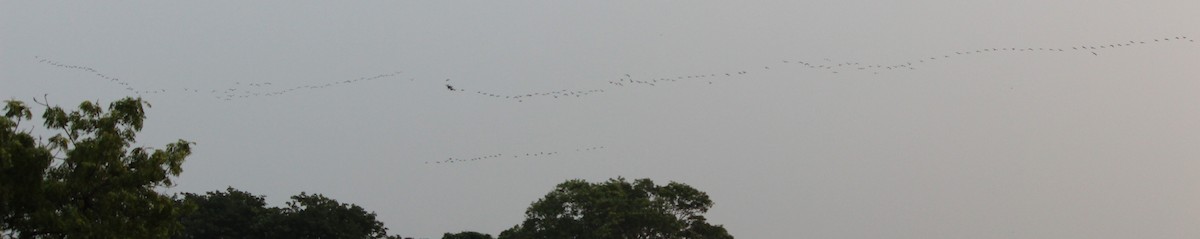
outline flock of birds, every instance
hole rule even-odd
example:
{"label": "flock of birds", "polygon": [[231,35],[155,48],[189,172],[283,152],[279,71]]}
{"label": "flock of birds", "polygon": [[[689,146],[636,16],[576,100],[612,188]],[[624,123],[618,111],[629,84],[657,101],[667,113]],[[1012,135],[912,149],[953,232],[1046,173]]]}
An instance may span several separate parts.
{"label": "flock of birds", "polygon": [[[491,92],[478,90],[474,90],[475,94],[477,95],[496,98],[506,98],[506,100],[515,100],[518,102],[524,102],[527,98],[542,97],[552,97],[556,98],[561,97],[581,97],[594,94],[598,94],[598,92],[604,92],[604,90],[562,90],[539,92],[528,92],[528,94],[498,94],[498,92]],[[451,79],[446,79],[446,89],[453,91],[468,91],[465,89],[457,88],[449,83]]]}
{"label": "flock of birds", "polygon": [[[882,71],[905,70],[916,70],[918,65],[947,59],[972,55],[994,54],[1008,52],[1023,52],[1034,53],[1038,52],[1061,53],[1072,53],[1087,52],[1094,56],[1099,56],[1099,51],[1150,44],[1174,42],[1180,42],[1195,43],[1194,39],[1190,39],[1186,36],[1177,36],[1173,37],[1158,38],[1147,40],[1120,42],[1106,44],[1084,45],[1065,47],[1055,47],[1049,48],[1045,47],[1005,48],[984,48],[962,51],[948,52],[944,54],[912,59],[902,63],[882,64],[863,64],[859,62],[851,62],[829,63],[808,62],[800,60],[782,60],[783,64],[794,64],[811,69],[826,70],[831,73],[835,73],[850,71],[870,71],[877,75]],[[824,61],[831,62],[826,57]]]}
{"label": "flock of birds", "polygon": [[[806,69],[818,70],[833,74],[848,72],[869,72],[873,74],[884,72],[906,70],[916,70],[920,65],[974,55],[983,55],[1005,53],[1063,53],[1086,54],[1098,56],[1100,52],[1111,49],[1177,42],[1184,43],[1197,43],[1186,36],[1176,36],[1141,40],[1132,40],[1119,42],[1061,47],[1023,47],[983,48],[950,52],[884,64],[867,64],[856,61],[842,61],[836,62],[828,58],[822,60],[781,60],[780,64],[764,65],[760,68],[654,77],[637,77],[627,74],[605,82],[607,88],[581,89],[566,89],[550,91],[515,93],[508,93],[482,90],[469,90],[453,83],[448,79],[444,80],[446,90],[453,92],[471,93],[480,97],[517,102],[524,102],[537,99],[556,99],[577,98],[609,92],[617,88],[639,86],[651,87],[684,82],[704,84],[744,78],[753,73],[772,70],[772,67],[785,69],[799,67]],[[304,90],[316,90],[359,83],[400,76],[400,71],[353,79],[332,81],[314,84],[287,86],[278,83],[266,82],[238,82],[228,87],[205,89],[182,88],[169,91],[164,88],[147,90],[135,87],[128,81],[109,75],[87,66],[67,64],[41,57],[36,57],[37,62],[60,68],[87,72],[101,79],[111,82],[135,95],[147,95],[179,92],[188,93],[206,93],[219,100],[230,101],[251,98],[277,96]]]}
{"label": "flock of birds", "polygon": [[[395,72],[382,74],[366,77],[315,84],[301,85],[288,88],[265,90],[252,90],[241,88],[230,88],[219,90],[214,89],[209,91],[218,99],[228,101],[235,99],[240,99],[256,97],[276,96],[291,93],[300,90],[315,90],[344,85],[366,82],[400,75],[402,72],[399,71]],[[264,82],[260,83],[249,83],[245,85],[252,88],[272,86],[272,82]],[[242,86],[241,82],[235,82],[235,86]]]}
{"label": "flock of birds", "polygon": [[77,70],[88,72],[101,79],[109,81],[118,85],[129,91],[139,95],[144,92],[148,93],[153,92],[165,92],[165,89],[150,91],[144,91],[134,88],[130,83],[119,78],[107,75],[91,67],[65,64],[38,56],[34,56],[36,61],[37,59],[39,63],[43,63],[52,66],[66,69]]}
{"label": "flock of birds", "polygon": [[[856,61],[844,61],[836,62],[828,58],[821,60],[780,60],[780,64],[764,65],[760,68],[750,69],[737,69],[728,71],[686,74],[661,77],[637,77],[627,74],[605,82],[607,88],[585,89],[566,89],[550,91],[515,93],[507,93],[482,90],[469,90],[453,83],[450,79],[444,79],[445,89],[451,92],[471,93],[476,96],[516,102],[524,102],[537,99],[555,99],[578,98],[608,92],[616,88],[631,87],[653,87],[676,83],[689,83],[710,85],[721,81],[741,79],[758,72],[780,69],[798,68],[822,71],[830,74],[851,73],[855,72],[877,74],[884,72],[917,70],[919,66],[935,62],[983,55],[1009,53],[1063,53],[1099,56],[1101,52],[1112,49],[1171,43],[1197,43],[1186,36],[1169,37],[1098,44],[1058,47],[1023,47],[983,48],[950,52],[884,64],[869,64]],[[286,86],[280,83],[268,82],[236,82],[228,87],[205,89],[182,88],[169,91],[164,88],[147,90],[136,87],[130,82],[104,73],[91,67],[67,64],[41,57],[36,57],[37,61],[53,67],[71,70],[82,71],[114,84],[135,95],[147,95],[179,92],[190,93],[206,93],[219,100],[228,101],[251,98],[277,96],[304,90],[315,90],[361,83],[400,76],[400,71],[353,79],[332,81],[314,84]],[[544,151],[535,153],[503,154],[496,154],[467,158],[457,158],[451,157],[443,160],[427,161],[424,164],[453,164],[505,158],[515,159],[554,156],[562,155],[561,151]],[[577,152],[607,149],[603,146],[574,149]]]}
{"label": "flock of birds", "polygon": [[230,87],[206,89],[180,88],[173,91],[163,88],[147,90],[134,87],[130,82],[117,77],[110,76],[89,66],[67,64],[39,56],[35,56],[39,63],[43,63],[51,66],[65,69],[83,71],[99,78],[121,86],[125,90],[135,95],[141,96],[159,94],[171,92],[194,93],[208,93],[216,99],[228,101],[232,100],[259,97],[278,96],[302,90],[315,90],[376,80],[401,75],[400,71],[353,79],[324,82],[313,84],[299,85],[283,88],[277,87],[273,82],[236,82]]}
{"label": "flock of birds", "polygon": [[[604,89],[578,90],[572,90],[564,89],[564,90],[541,92],[536,92],[521,94],[506,94],[482,91],[473,91],[475,94],[486,97],[491,97],[497,99],[504,99],[515,100],[518,102],[523,102],[527,99],[544,98],[552,97],[556,99],[563,97],[563,98],[570,97],[576,97],[576,98],[598,93],[603,93]],[[456,89],[448,84],[448,88],[452,91],[467,91],[463,89]]]}
{"label": "flock of birds", "polygon": [[[560,155],[564,153],[557,151],[542,151],[535,153],[511,154],[508,155],[504,154],[494,154],[469,158],[458,158],[450,157],[443,160],[429,161],[423,162],[426,164],[432,164],[436,165],[475,162],[483,160],[489,160],[505,158],[517,159],[526,158],[530,158],[550,156]],[[595,146],[593,147],[587,147],[574,149],[574,152],[583,152],[606,149],[606,146]]]}

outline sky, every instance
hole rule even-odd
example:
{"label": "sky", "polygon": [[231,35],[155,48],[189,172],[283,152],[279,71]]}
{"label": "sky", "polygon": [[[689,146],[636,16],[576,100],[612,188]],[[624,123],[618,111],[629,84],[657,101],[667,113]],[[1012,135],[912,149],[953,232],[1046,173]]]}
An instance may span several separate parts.
{"label": "sky", "polygon": [[715,204],[706,217],[741,238],[1200,238],[1200,130],[1200,42],[1200,1],[947,1],[838,1],[396,1],[328,2],[306,1],[0,1],[0,97],[27,101],[44,95],[51,103],[70,107],[84,100],[107,102],[138,95],[153,104],[136,146],[160,147],[181,138],[197,143],[170,193],[214,191],[232,187],[264,196],[276,207],[300,192],[318,193],[374,211],[395,235],[436,238],[445,232],[476,231],[494,234],[520,223],[527,206],[567,179],[649,178],[659,183],[682,182],[708,193]]}

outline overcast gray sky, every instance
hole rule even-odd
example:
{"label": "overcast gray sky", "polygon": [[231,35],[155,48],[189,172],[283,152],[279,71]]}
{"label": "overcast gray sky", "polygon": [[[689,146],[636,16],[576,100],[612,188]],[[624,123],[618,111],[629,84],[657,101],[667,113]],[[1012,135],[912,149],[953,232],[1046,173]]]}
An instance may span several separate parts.
{"label": "overcast gray sky", "polygon": [[[232,187],[264,195],[275,206],[301,191],[320,193],[374,210],[395,234],[436,238],[442,233],[469,230],[495,234],[522,221],[526,206],[566,179],[602,180],[618,176],[684,182],[708,193],[716,203],[708,218],[741,238],[1200,238],[1200,97],[1200,10],[1197,1],[947,1],[829,1],[394,1],[362,2],[236,1],[193,3],[86,1],[4,1],[0,6],[0,97],[27,100],[47,93],[51,102],[70,107],[83,100],[108,101],[137,94],[153,103],[139,145],[159,146],[179,138],[198,142],[173,192],[202,192]],[[467,162],[442,161],[500,155]]]}

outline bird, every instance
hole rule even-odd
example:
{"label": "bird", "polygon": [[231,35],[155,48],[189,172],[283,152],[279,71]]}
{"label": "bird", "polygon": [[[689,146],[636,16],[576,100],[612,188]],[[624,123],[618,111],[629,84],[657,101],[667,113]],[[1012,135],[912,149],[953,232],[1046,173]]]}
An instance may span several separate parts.
{"label": "bird", "polygon": [[453,91],[455,91],[455,89],[452,85],[448,84],[446,86],[448,90]]}

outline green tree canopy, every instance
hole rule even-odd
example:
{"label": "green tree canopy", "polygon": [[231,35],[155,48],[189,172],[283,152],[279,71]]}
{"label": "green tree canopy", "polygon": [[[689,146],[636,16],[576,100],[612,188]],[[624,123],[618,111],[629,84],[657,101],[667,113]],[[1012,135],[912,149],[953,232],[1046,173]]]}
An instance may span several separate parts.
{"label": "green tree canopy", "polygon": [[231,188],[227,188],[224,192],[217,191],[200,194],[185,193],[179,204],[195,206],[195,212],[184,216],[180,220],[184,226],[183,232],[174,237],[182,239],[205,238],[396,238],[387,236],[387,229],[384,224],[376,219],[376,214],[367,211],[358,205],[342,203],[319,194],[302,193],[291,197],[286,207],[267,207],[263,197]]}
{"label": "green tree canopy", "polygon": [[21,130],[21,122],[32,118],[31,110],[22,101],[8,100],[4,108],[5,115],[0,120],[0,230],[10,237],[21,238],[165,238],[181,228],[181,224],[176,220],[183,211],[172,198],[159,193],[154,189],[173,185],[170,177],[177,176],[182,172],[181,165],[190,153],[192,143],[182,140],[168,144],[164,148],[132,147],[137,132],[142,129],[148,104],[139,98],[126,98],[109,104],[107,112],[97,103],[85,101],[70,113],[57,106],[48,105],[42,117],[46,129],[57,133],[44,141],[31,133],[32,129]]}
{"label": "green tree canopy", "polygon": [[319,194],[310,194],[303,193],[291,197],[292,201],[288,202],[288,207],[273,209],[275,219],[269,223],[268,237],[275,238],[386,238],[387,228],[377,220],[375,213],[366,211],[360,206],[342,203]]}
{"label": "green tree canopy", "polygon": [[233,189],[231,186],[224,191],[214,191],[203,194],[184,193],[179,205],[188,205],[194,207],[194,211],[181,217],[180,220],[184,226],[183,232],[174,237],[184,239],[219,238],[265,238],[266,234],[263,228],[272,211],[267,209],[264,197]]}
{"label": "green tree canopy", "polygon": [[650,179],[639,179],[632,182],[619,178],[600,183],[591,183],[581,180],[570,180],[560,184],[543,198],[535,202],[526,210],[526,221],[500,233],[499,239],[565,239],[569,238],[592,239],[624,239],[629,238],[648,239],[705,238],[734,238],[720,225],[710,225],[703,215],[713,204],[707,194],[682,183],[672,182],[664,186],[655,185]]}
{"label": "green tree canopy", "polygon": [[453,233],[445,233],[441,239],[493,239],[492,235],[471,231],[463,231],[465,232]]}

